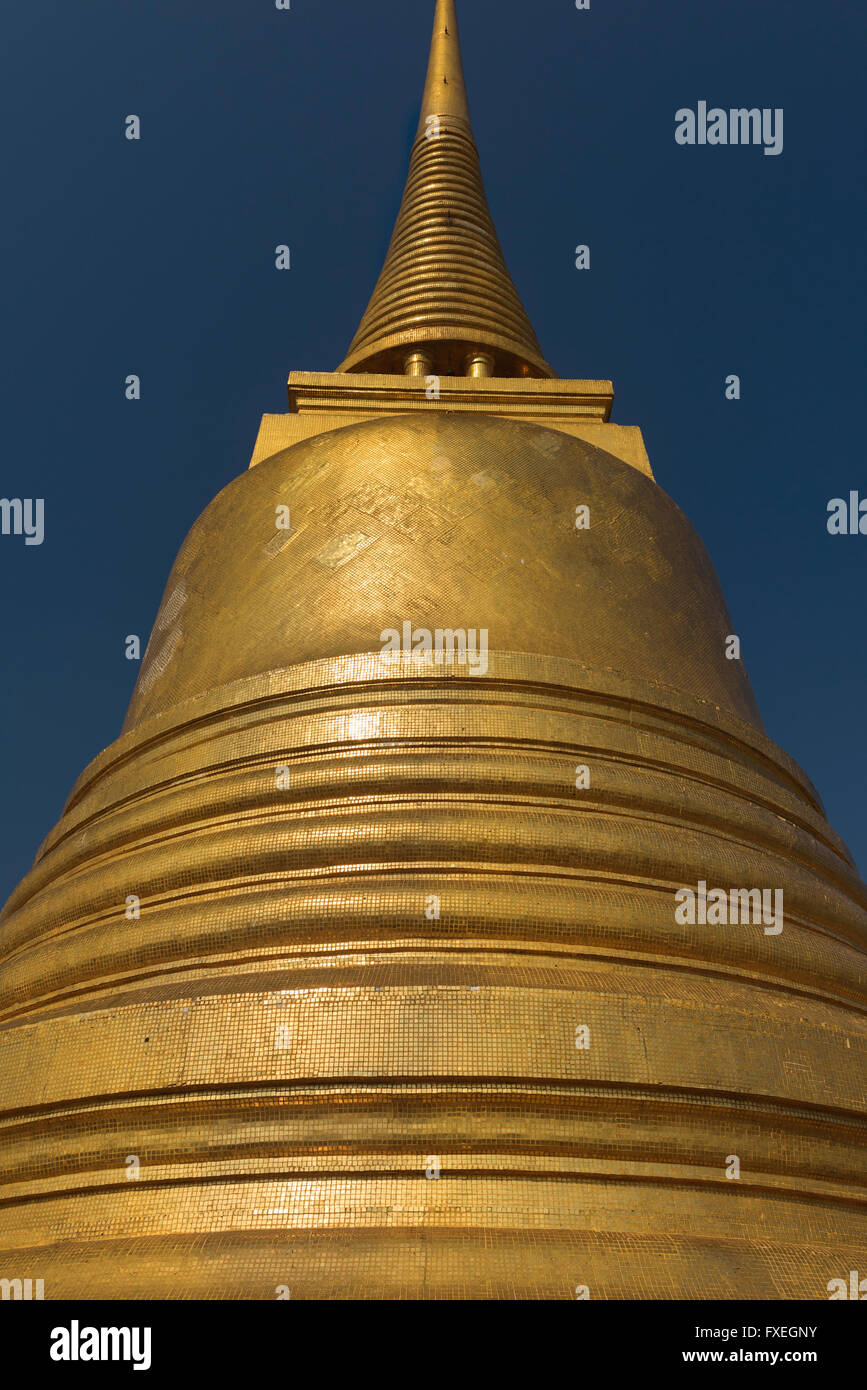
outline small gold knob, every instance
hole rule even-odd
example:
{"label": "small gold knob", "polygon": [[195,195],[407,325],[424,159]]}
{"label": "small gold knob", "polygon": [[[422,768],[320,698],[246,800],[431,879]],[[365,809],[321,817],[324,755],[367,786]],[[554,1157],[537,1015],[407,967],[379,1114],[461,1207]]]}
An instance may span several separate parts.
{"label": "small gold knob", "polygon": [[494,365],[494,359],[492,355],[479,351],[469,354],[465,362],[465,375],[476,378],[489,377],[493,375]]}
{"label": "small gold knob", "polygon": [[432,360],[425,352],[417,351],[408,355],[404,362],[404,370],[406,375],[413,377],[425,377],[430,374]]}

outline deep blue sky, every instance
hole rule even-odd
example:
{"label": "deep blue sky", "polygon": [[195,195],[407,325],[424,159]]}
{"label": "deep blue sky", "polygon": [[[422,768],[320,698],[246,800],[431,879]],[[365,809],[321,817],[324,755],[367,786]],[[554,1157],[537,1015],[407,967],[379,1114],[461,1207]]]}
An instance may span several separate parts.
{"label": "deep blue sky", "polygon": [[[1,899],[24,873],[83,766],[117,735],[138,668],[124,657],[125,634],[148,636],[176,549],[209,499],[247,466],[261,413],[284,411],[289,369],[332,370],[344,355],[382,262],[403,185],[427,59],[433,0],[297,0],[283,13],[269,0],[17,0],[5,10],[0,103],[4,144],[3,496],[46,498],[46,541],[39,547],[0,537],[3,607]],[[580,14],[570,0],[464,0],[459,9],[466,75],[490,204],[510,268],[548,359],[561,375],[613,378],[616,421],[641,425],[657,479],[694,521],[717,566],[769,734],[797,759],[819,787],[832,823],[867,869],[864,609],[867,538],[827,535],[827,499],[867,487],[864,458],[863,7],[849,0],[596,0]],[[776,159],[755,148],[681,148],[674,142],[674,111],[702,99],[721,106],[784,107],[785,147]],[[142,376],[143,400],[124,401],[126,374]],[[591,272],[573,269],[575,244],[591,245]],[[291,245],[292,271],[274,270],[274,246]],[[725,375],[741,375],[742,401],[724,400]],[[126,114],[142,117],[142,141],[124,139]]]}

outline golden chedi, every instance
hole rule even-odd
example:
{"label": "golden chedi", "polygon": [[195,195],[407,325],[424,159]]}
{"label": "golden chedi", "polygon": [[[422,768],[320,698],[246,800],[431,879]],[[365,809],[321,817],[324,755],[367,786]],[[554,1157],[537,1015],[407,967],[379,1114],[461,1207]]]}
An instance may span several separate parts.
{"label": "golden chedi", "polygon": [[264,418],[251,468],[222,491],[193,527],[174,566],[121,736],[87,768],[0,921],[0,1279],[44,1279],[45,1297],[342,1298],[358,1297],[827,1298],[829,1281],[867,1268],[863,1164],[865,1089],[864,969],[867,891],[804,773],[765,736],[714,570],[692,526],[654,481],[638,430],[610,423],[611,383],[558,379],[547,364],[509,277],[487,208],[466,104],[453,0],[438,0],[427,84],[403,202],[382,274],[347,357],[336,373],[292,373],[289,414]]}

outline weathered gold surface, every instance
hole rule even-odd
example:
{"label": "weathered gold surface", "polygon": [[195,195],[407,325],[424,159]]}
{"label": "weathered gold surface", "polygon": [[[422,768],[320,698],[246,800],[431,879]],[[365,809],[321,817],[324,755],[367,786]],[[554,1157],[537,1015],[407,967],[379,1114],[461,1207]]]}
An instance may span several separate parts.
{"label": "weathered gold surface", "polygon": [[[706,551],[683,514],[640,468],[555,426],[502,416],[510,388],[501,378],[468,379],[477,410],[407,410],[393,377],[358,376],[369,418],[345,423],[345,375],[302,380],[333,426],[265,457],[222,491],[191,530],[170,577],[121,736],[81,774],[62,816],[0,918],[0,1279],[45,1279],[45,1297],[113,1297],[300,1298],[572,1297],[584,1285],[592,1298],[828,1298],[827,1281],[866,1271],[864,977],[867,891],[803,772],[765,736],[743,665],[724,656],[731,622]],[[674,892],[697,882],[784,890],[785,930],[677,923]],[[488,629],[488,669],[383,660],[381,632],[402,625]],[[577,505],[589,506],[589,529],[575,529]],[[280,507],[291,508],[291,529],[274,525]],[[590,1048],[575,1048],[579,1026],[590,1027]]]}
{"label": "weathered gold surface", "polygon": [[[491,649],[568,657],[685,691],[759,723],[743,663],[726,660],[723,641],[732,624],[704,547],[680,510],[649,478],[598,449],[553,431],[514,421],[443,414],[427,419],[401,415],[335,430],[273,456],[224,488],[193,528],[176,562],[130,706],[126,728],[206,688],[299,661],[380,650],[380,633],[410,618],[418,628],[486,628]],[[290,505],[292,531],[275,530],[275,507]],[[590,507],[591,528],[576,532],[575,508]]]}

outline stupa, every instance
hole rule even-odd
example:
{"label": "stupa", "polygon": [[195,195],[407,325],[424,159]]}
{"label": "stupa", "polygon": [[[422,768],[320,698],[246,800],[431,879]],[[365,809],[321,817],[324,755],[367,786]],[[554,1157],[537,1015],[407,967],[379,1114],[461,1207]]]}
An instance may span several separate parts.
{"label": "stupa", "polygon": [[193,526],[175,562],[121,735],[85,771],[0,920],[0,1288],[14,1298],[29,1278],[50,1298],[827,1298],[830,1281],[867,1268],[864,1195],[865,1057],[864,992],[867,891],[807,776],[765,735],[716,574],[692,525],[655,482],[639,429],[611,423],[611,382],[559,378],[546,361],[506,267],[486,202],[467,104],[453,0],[437,0],[430,63],[403,202],[381,276],[346,358],[336,372],[292,372],[287,414],[265,416],[250,467],[219,494]]}

